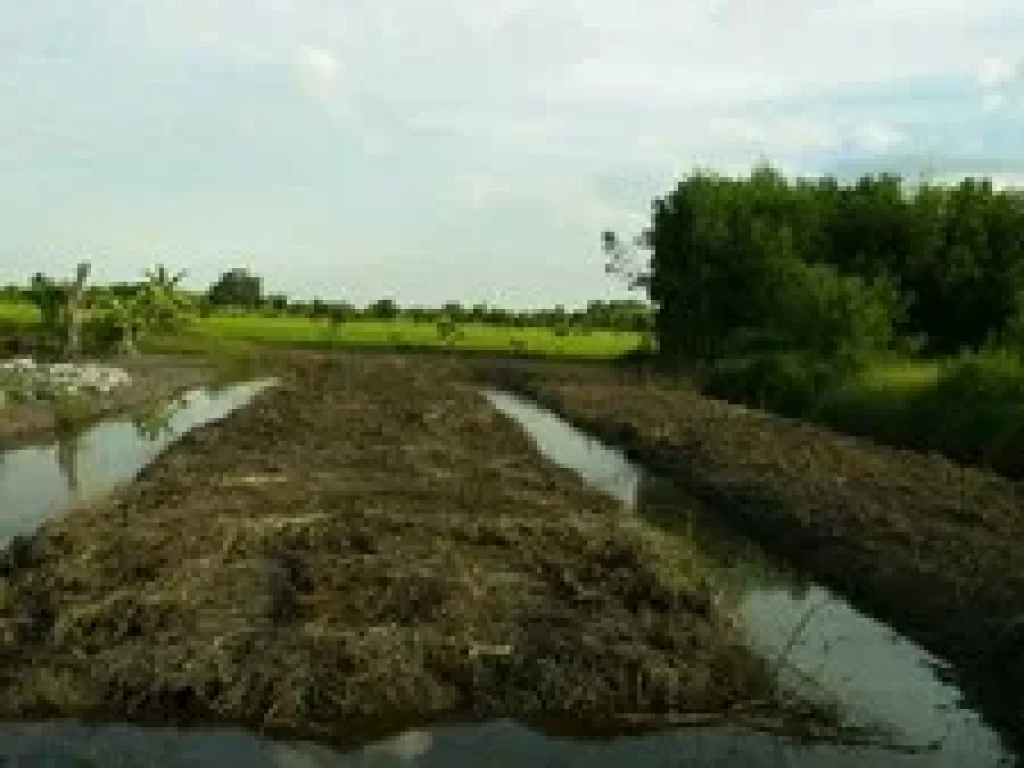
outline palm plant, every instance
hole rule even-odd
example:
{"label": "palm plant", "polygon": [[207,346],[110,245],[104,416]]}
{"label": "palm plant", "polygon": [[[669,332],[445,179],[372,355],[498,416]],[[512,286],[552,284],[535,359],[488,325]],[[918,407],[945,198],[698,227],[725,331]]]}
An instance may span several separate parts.
{"label": "palm plant", "polygon": [[192,299],[179,288],[186,274],[184,270],[172,275],[162,264],[144,272],[146,279],[133,294],[125,296],[118,296],[108,293],[100,300],[100,305],[120,331],[120,347],[124,354],[136,354],[138,341],[146,335],[155,332],[167,332],[179,328],[186,319],[193,307]]}

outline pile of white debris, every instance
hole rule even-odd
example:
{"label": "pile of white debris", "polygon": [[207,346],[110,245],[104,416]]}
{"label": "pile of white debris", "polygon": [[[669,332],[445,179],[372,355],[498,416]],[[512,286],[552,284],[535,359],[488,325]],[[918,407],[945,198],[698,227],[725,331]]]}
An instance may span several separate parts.
{"label": "pile of white debris", "polygon": [[29,358],[18,358],[0,362],[0,401],[17,401],[28,402],[40,400],[56,400],[66,397],[105,394],[131,383],[131,377],[128,372],[120,368],[104,366],[93,363],[42,363]]}

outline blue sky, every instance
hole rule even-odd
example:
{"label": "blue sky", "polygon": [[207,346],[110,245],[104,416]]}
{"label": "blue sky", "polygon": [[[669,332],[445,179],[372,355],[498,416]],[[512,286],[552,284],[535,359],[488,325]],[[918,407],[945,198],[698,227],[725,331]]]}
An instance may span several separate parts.
{"label": "blue sky", "polygon": [[0,282],[23,280],[32,271],[70,272],[79,256],[92,258],[99,279],[129,279],[156,260],[187,269],[198,286],[228,267],[245,264],[264,276],[270,289],[364,302],[387,294],[404,302],[481,301],[519,306],[580,302],[624,294],[602,269],[598,234],[607,227],[628,231],[643,223],[651,199],[694,165],[741,171],[761,157],[799,174],[888,169],[943,178],[982,172],[1003,183],[1024,184],[1024,4],[1016,0],[694,0],[688,3],[639,0],[0,0]]}

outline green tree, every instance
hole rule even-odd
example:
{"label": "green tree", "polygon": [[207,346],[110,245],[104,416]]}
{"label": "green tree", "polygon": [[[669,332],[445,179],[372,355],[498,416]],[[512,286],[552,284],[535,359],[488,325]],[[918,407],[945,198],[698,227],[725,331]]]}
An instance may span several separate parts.
{"label": "green tree", "polygon": [[236,268],[223,273],[219,279],[210,288],[208,292],[208,298],[211,305],[218,306],[234,306],[254,309],[260,306],[262,302],[262,279],[250,273],[246,268]]}
{"label": "green tree", "polygon": [[286,314],[289,308],[289,303],[288,296],[284,294],[271,294],[266,298],[266,303],[275,314],[280,315]]}
{"label": "green tree", "polygon": [[97,311],[105,314],[118,329],[120,350],[126,354],[137,354],[138,342],[150,334],[161,332],[165,333],[178,330],[188,321],[194,308],[194,300],[180,288],[186,272],[182,271],[172,275],[162,264],[145,271],[145,279],[131,295],[125,295],[109,292],[97,301]]}
{"label": "green tree", "polygon": [[82,328],[88,307],[86,288],[86,283],[90,270],[90,263],[83,262],[77,267],[75,279],[70,282],[58,282],[46,277],[39,272],[34,275],[26,295],[39,309],[44,332],[59,343],[62,355],[67,359],[77,358],[82,352]]}
{"label": "green tree", "polygon": [[393,299],[385,298],[374,302],[368,307],[366,312],[367,316],[375,319],[388,320],[396,319],[400,313],[397,303]]}

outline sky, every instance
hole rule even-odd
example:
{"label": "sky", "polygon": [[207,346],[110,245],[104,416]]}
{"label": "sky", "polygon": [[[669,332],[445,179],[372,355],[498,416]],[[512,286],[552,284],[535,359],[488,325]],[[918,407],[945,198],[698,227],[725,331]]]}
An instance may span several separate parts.
{"label": "sky", "polygon": [[629,296],[603,269],[600,231],[634,232],[645,223],[651,200],[696,166],[741,173],[763,158],[790,173],[893,171],[942,179],[982,173],[1003,184],[1024,184],[1024,2],[1006,0],[545,0],[0,0],[0,282],[24,281],[34,271],[69,274],[82,257],[92,260],[97,281],[131,279],[157,260],[189,271],[191,284],[203,287],[228,268],[244,265],[264,277],[267,290],[364,302],[387,295],[405,303],[436,304],[450,299],[527,307]]}

